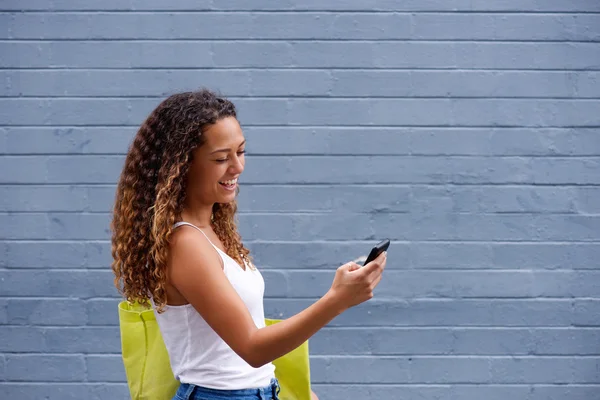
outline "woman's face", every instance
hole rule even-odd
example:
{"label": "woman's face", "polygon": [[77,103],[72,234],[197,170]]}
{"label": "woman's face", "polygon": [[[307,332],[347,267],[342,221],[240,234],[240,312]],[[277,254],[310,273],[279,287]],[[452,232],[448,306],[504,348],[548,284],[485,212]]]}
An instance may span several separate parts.
{"label": "woman's face", "polygon": [[237,191],[237,180],[244,169],[245,160],[244,156],[245,148],[245,139],[241,128],[236,118],[232,117],[227,117],[217,121],[202,133],[204,137],[204,144],[194,151],[192,164],[188,173],[187,184],[188,195],[192,196],[204,204],[211,205],[215,203],[229,203],[235,199]]}

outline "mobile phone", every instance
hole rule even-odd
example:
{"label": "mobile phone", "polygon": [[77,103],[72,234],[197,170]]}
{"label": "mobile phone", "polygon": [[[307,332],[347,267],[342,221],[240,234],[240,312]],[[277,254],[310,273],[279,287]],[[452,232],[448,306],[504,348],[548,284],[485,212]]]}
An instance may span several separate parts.
{"label": "mobile phone", "polygon": [[390,244],[390,240],[389,239],[385,239],[373,247],[363,265],[363,266],[366,265],[377,258],[380,254],[387,250]]}

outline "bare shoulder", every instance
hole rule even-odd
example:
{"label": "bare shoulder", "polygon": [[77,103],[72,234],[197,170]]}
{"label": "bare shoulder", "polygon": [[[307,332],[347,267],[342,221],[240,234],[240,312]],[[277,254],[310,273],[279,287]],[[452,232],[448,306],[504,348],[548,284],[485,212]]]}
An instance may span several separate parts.
{"label": "bare shoulder", "polygon": [[222,269],[222,261],[219,255],[204,235],[195,228],[187,226],[181,226],[175,230],[171,236],[169,245],[170,247],[168,263],[169,275],[189,272],[196,269],[204,266],[217,265]]}
{"label": "bare shoulder", "polygon": [[237,353],[244,358],[248,351],[249,339],[253,332],[257,329],[247,308],[223,271],[221,257],[202,233],[191,227],[180,227],[173,234],[170,243],[171,249],[169,259],[169,280],[179,293],[191,304],[218,335]]}

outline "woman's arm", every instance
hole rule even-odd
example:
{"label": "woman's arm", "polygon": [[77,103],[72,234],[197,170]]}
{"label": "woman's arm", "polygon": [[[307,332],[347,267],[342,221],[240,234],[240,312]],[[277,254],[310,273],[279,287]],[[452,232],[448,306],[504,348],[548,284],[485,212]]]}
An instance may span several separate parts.
{"label": "woman's arm", "polygon": [[253,367],[259,367],[288,353],[299,346],[346,309],[372,298],[374,287],[379,283],[385,264],[385,254],[381,255],[378,259],[362,268],[352,262],[338,268],[331,288],[323,297],[301,312],[279,323],[261,329],[257,328],[246,306],[222,271],[219,255],[205,237],[198,231],[181,229],[175,232],[172,237],[168,276],[170,282],[200,314],[222,339],[242,358]]}

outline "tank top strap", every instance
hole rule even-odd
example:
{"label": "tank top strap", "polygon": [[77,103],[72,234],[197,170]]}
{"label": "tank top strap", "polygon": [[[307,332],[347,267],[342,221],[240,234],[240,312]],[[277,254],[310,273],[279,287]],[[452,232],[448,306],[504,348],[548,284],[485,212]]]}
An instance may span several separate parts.
{"label": "tank top strap", "polygon": [[206,238],[210,244],[214,247],[218,249],[212,242],[208,237],[203,231],[203,230],[196,226],[188,222],[182,221],[178,221],[180,222],[176,222],[173,226],[173,229],[175,229],[181,226],[182,226],[186,225],[194,228],[202,233]]}

